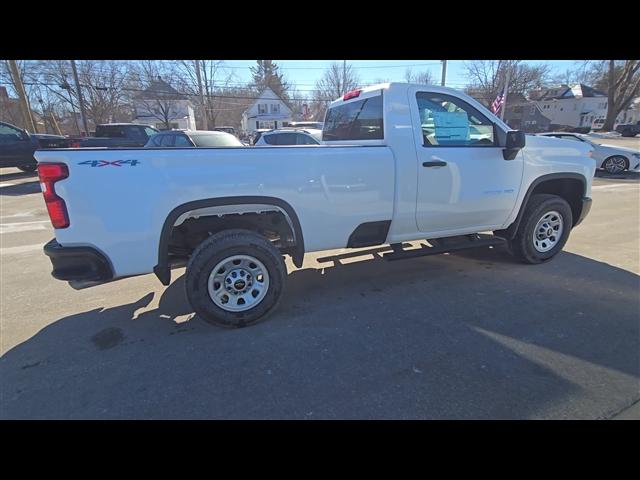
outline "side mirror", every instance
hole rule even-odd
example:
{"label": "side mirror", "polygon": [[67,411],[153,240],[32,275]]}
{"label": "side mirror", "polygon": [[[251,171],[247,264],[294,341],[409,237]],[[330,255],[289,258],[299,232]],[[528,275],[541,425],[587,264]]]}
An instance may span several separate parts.
{"label": "side mirror", "polygon": [[506,149],[520,149],[524,148],[526,141],[524,132],[518,130],[515,130],[507,132],[506,143]]}
{"label": "side mirror", "polygon": [[517,130],[507,131],[506,138],[506,142],[505,147],[503,151],[503,158],[506,160],[511,160],[515,159],[520,149],[524,148],[526,141],[525,133],[521,131]]}

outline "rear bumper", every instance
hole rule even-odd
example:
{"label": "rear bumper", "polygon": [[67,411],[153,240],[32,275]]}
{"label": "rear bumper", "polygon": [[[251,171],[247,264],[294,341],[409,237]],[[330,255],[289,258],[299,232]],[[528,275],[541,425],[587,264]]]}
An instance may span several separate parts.
{"label": "rear bumper", "polygon": [[590,211],[592,203],[592,199],[588,197],[584,197],[582,200],[582,206],[580,215],[577,221],[574,226],[576,226],[580,224],[588,214]]}
{"label": "rear bumper", "polygon": [[94,248],[85,246],[79,247],[62,247],[54,238],[44,246],[44,253],[49,257],[53,267],[52,276],[60,280],[80,282],[97,282],[102,283],[113,279],[113,271],[109,262],[105,256]]}

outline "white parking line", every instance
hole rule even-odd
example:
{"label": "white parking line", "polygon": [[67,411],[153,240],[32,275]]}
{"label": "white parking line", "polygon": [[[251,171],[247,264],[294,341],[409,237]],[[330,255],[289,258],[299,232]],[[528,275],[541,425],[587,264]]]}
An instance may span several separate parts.
{"label": "white parking line", "polygon": [[0,223],[0,234],[9,234],[23,232],[45,230],[49,230],[50,220],[41,220],[39,221],[24,222],[12,223]]}
{"label": "white parking line", "polygon": [[10,187],[15,185],[17,184],[11,183],[0,183],[0,188],[5,187]]}
{"label": "white parking line", "polygon": [[592,190],[612,189],[629,188],[629,187],[634,188],[639,188],[640,184],[630,183],[628,184],[618,184],[600,185],[592,186]]}
{"label": "white parking line", "polygon": [[41,250],[45,244],[39,243],[37,244],[27,245],[21,246],[4,248],[0,248],[0,255],[4,255],[19,254],[31,252]]}
{"label": "white parking line", "polygon": [[35,210],[28,210],[30,211],[15,213],[16,214],[6,215],[0,216],[0,219],[9,219],[16,218],[33,217],[39,211]]}

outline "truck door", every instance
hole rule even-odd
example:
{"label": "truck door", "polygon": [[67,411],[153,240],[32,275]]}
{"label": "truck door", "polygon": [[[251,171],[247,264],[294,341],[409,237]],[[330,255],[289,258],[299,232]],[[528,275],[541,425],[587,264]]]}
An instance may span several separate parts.
{"label": "truck door", "polygon": [[419,230],[433,234],[450,235],[478,232],[498,228],[506,221],[515,205],[523,173],[523,157],[521,153],[513,160],[504,160],[502,148],[498,146],[496,132],[499,127],[472,105],[461,98],[420,87],[409,88],[409,99],[417,157],[418,187],[416,209],[416,220]]}

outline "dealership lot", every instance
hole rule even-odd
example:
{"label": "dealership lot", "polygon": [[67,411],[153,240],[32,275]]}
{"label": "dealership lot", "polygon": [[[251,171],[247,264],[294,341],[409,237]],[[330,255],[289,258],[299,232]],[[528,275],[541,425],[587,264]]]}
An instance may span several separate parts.
{"label": "dealership lot", "polygon": [[573,233],[563,253],[550,263],[532,267],[517,263],[498,248],[388,263],[374,255],[318,262],[319,258],[339,256],[347,250],[308,255],[303,268],[291,272],[282,305],[268,320],[252,328],[232,331],[217,329],[192,316],[183,293],[183,269],[173,271],[173,283],[165,289],[152,274],[78,291],[50,277],[50,263],[41,248],[53,236],[36,177],[9,168],[0,172],[1,392],[0,418],[512,418],[636,418],[640,387],[640,176],[632,173],[615,177],[601,175],[594,181],[592,212]]}

